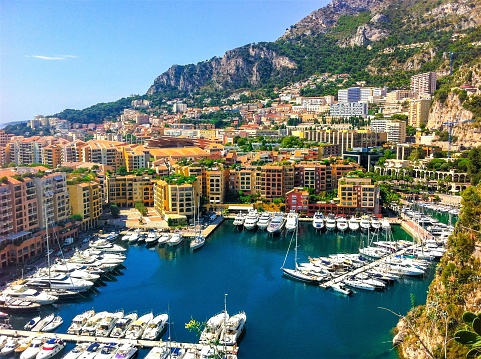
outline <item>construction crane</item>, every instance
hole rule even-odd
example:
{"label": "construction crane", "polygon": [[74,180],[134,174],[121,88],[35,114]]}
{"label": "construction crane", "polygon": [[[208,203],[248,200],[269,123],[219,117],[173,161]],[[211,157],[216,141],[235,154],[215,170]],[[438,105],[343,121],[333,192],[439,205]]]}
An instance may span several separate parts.
{"label": "construction crane", "polygon": [[471,54],[475,52],[470,51],[468,52],[449,52],[450,58],[450,71],[449,75],[451,76],[453,73],[453,67],[454,55],[457,54]]}
{"label": "construction crane", "polygon": [[450,152],[451,152],[452,134],[452,130],[454,126],[458,123],[457,119],[456,121],[452,121],[444,122],[443,125],[446,125],[448,128],[448,159],[451,158]]}

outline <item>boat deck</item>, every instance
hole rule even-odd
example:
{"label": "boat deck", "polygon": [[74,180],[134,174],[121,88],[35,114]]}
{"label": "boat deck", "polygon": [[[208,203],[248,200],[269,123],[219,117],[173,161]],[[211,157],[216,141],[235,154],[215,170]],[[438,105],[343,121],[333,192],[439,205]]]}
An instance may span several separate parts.
{"label": "boat deck", "polygon": [[[170,341],[168,342],[160,340],[134,340],[123,338],[100,337],[77,335],[54,333],[25,331],[21,330],[7,329],[0,329],[0,334],[14,337],[18,336],[35,338],[33,337],[49,338],[59,338],[65,341],[77,343],[78,342],[87,342],[91,343],[96,342],[103,344],[106,344],[114,342],[118,344],[125,344],[123,343],[133,344],[140,348],[150,348],[164,346],[167,342],[170,347],[178,347],[186,349],[196,349],[200,351],[205,346],[204,344],[186,343],[176,342]],[[221,352],[226,351],[230,358],[236,358],[238,347],[236,346],[219,346],[216,348]]]}

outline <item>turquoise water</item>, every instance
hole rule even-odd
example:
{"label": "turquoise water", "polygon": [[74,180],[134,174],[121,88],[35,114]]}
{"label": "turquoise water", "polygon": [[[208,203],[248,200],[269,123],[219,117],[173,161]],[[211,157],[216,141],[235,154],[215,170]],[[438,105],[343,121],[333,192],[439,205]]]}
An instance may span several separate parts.
{"label": "turquoise water", "polygon": [[[382,292],[357,292],[351,297],[346,297],[317,286],[304,284],[283,277],[281,269],[291,237],[271,237],[265,232],[235,231],[231,221],[226,221],[208,238],[204,247],[194,253],[190,253],[188,241],[176,248],[156,247],[149,249],[142,245],[129,246],[123,272],[86,298],[62,304],[56,310],[64,319],[64,324],[56,331],[64,333],[75,315],[89,309],[114,311],[121,308],[128,312],[136,310],[140,315],[152,310],[155,314],[169,311],[171,320],[171,338],[178,341],[195,342],[197,337],[183,327],[192,317],[203,322],[224,308],[224,294],[227,293],[227,309],[230,314],[245,310],[247,317],[247,330],[239,346],[239,358],[339,358],[398,358],[391,345],[391,329],[396,325],[398,317],[379,307],[385,307],[402,314],[411,307],[411,292],[419,304],[424,303],[432,272],[424,279],[404,279]],[[316,233],[310,223],[301,223],[299,230],[299,261],[306,261],[308,256],[317,256],[340,252],[356,252],[362,240],[367,240],[366,236],[360,234]],[[395,238],[408,240],[408,236],[398,225],[393,232]],[[294,266],[294,253],[288,253],[286,267]],[[15,319],[15,323],[18,328],[28,320],[28,316]],[[145,356],[147,350],[141,350],[140,357]]]}

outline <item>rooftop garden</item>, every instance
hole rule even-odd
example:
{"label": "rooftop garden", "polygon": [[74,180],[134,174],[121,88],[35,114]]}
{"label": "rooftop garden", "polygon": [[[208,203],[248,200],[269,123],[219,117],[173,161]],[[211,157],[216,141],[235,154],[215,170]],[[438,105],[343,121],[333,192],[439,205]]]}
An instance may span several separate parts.
{"label": "rooftop garden", "polygon": [[192,184],[198,179],[194,176],[187,176],[180,174],[173,174],[162,178],[162,179],[170,185],[179,185],[188,184]]}

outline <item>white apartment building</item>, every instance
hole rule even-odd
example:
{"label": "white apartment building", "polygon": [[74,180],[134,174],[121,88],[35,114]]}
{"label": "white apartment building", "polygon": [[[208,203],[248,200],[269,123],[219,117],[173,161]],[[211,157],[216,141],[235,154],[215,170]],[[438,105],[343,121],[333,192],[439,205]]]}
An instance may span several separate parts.
{"label": "white apartment building", "polygon": [[406,139],[406,121],[396,120],[381,119],[379,120],[371,120],[371,132],[386,132],[387,136],[387,142],[393,143],[395,144],[404,143]]}
{"label": "white apartment building", "polygon": [[360,101],[361,97],[361,88],[359,87],[351,87],[347,89],[338,90],[338,103],[349,103],[356,102]]}
{"label": "white apartment building", "polygon": [[368,114],[368,104],[365,102],[352,102],[348,103],[342,103],[334,104],[330,105],[330,116],[335,117],[343,117],[360,116],[366,118]]}
{"label": "white apartment building", "polygon": [[429,72],[415,75],[411,77],[411,91],[419,96],[426,94],[433,94],[436,89],[436,72]]}

